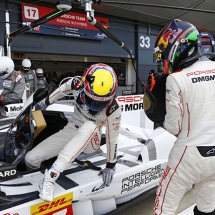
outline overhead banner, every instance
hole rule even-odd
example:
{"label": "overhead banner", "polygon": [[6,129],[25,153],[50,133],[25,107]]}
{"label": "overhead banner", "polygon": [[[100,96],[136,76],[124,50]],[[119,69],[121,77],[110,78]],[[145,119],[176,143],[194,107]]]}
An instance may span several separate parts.
{"label": "overhead banner", "polygon": [[[105,39],[106,35],[90,24],[87,19],[85,14],[78,13],[74,12],[69,12],[65,14],[46,23],[32,29],[27,32],[33,33],[40,34],[54,35],[68,37],[82,38],[86,39],[101,40]],[[40,6],[29,4],[22,3],[22,19],[23,25],[27,25],[32,22],[56,10],[57,9]],[[98,17],[95,16],[96,20],[108,30],[108,18]]]}

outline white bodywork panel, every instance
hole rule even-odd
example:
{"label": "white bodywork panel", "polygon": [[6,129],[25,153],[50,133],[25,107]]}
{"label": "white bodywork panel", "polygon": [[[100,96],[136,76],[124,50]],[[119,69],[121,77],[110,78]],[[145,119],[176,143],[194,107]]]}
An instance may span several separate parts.
{"label": "white bodywork panel", "polygon": [[[138,101],[134,101],[134,95],[125,98],[119,97],[118,102],[123,105],[122,120],[122,124],[120,130],[118,149],[118,160],[116,166],[116,171],[111,184],[108,188],[104,186],[101,176],[98,176],[98,171],[90,169],[82,169],[76,162],[72,163],[70,167],[63,172],[56,182],[55,189],[55,199],[51,202],[45,202],[40,199],[37,191],[39,182],[43,177],[44,171],[28,174],[10,181],[0,182],[0,190],[5,193],[8,197],[15,198],[21,197],[23,199],[21,203],[10,207],[1,211],[2,214],[37,215],[72,215],[98,215],[107,213],[117,208],[117,204],[120,204],[129,201],[154,187],[156,187],[165,168],[167,163],[169,153],[177,137],[170,134],[162,128],[158,128],[154,130],[154,124],[146,117],[141,105],[143,96],[136,97]],[[104,168],[106,164],[106,145],[101,146],[102,153],[87,159],[97,166]],[[69,113],[72,109],[71,105],[61,104],[60,103],[48,106],[48,110],[58,110]],[[128,105],[138,103],[135,107],[141,107],[134,110]],[[145,139],[146,143],[142,144],[139,140]]]}

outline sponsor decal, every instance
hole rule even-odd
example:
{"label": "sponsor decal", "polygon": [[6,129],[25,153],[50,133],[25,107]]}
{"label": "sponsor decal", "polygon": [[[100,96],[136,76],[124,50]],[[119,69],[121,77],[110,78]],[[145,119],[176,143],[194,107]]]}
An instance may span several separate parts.
{"label": "sponsor decal", "polygon": [[99,101],[108,101],[112,99],[114,95],[107,97],[99,97],[91,94],[86,91],[85,92],[86,95],[94,100]]}
{"label": "sponsor decal", "polygon": [[21,73],[19,76],[18,74],[15,80],[15,82],[18,82],[22,77]]}
{"label": "sponsor decal", "polygon": [[102,193],[104,191],[105,187],[106,187],[104,183],[102,185],[93,187],[93,188],[90,194],[86,195],[88,196],[91,196]]}
{"label": "sponsor decal", "polygon": [[[100,40],[104,40],[107,36],[100,31],[94,26],[89,23],[84,13],[69,12],[66,14],[64,14],[41,25],[34,28],[29,28],[31,33],[54,35],[87,39]],[[47,15],[55,10],[54,8],[45,7],[32,4],[28,4],[22,3],[22,19],[23,25],[29,26],[32,22]],[[107,29],[108,29],[108,19],[103,17],[96,17],[97,22]],[[42,28],[45,27],[51,27],[53,29],[48,28]]]}
{"label": "sponsor decal", "polygon": [[174,62],[173,61],[175,57],[175,54],[179,43],[177,42],[176,42],[173,47],[170,51],[169,57],[170,55],[170,62]]}
{"label": "sponsor decal", "polygon": [[182,29],[178,28],[177,32],[176,33],[174,29],[174,33],[173,36],[171,40],[169,40],[169,44],[170,42],[172,44],[182,31]]}
{"label": "sponsor decal", "polygon": [[120,104],[123,103],[139,102],[141,101],[142,103],[143,99],[143,95],[133,95],[131,96],[120,96],[116,98],[117,100]]}
{"label": "sponsor decal", "polygon": [[215,152],[215,148],[213,148],[207,152],[206,155],[214,154]]}
{"label": "sponsor decal", "polygon": [[215,75],[212,76],[213,75],[208,76],[203,76],[195,78],[190,79],[192,80],[192,83],[202,82],[207,81],[211,81],[215,80]]}
{"label": "sponsor decal", "polygon": [[4,80],[3,83],[3,87],[6,89],[10,89],[12,82],[12,80]]}
{"label": "sponsor decal", "polygon": [[109,114],[113,113],[116,109],[116,105],[112,105],[109,111]]}
{"label": "sponsor decal", "polygon": [[210,74],[215,73],[215,69],[211,69],[213,70],[205,70],[192,72],[185,74],[188,76],[186,77],[193,76],[197,76],[203,74]]}
{"label": "sponsor decal", "polygon": [[13,170],[9,170],[3,171],[0,172],[0,179],[7,177],[8,177],[16,175],[17,172],[14,168]]}
{"label": "sponsor decal", "polygon": [[17,177],[17,173],[16,166],[5,164],[6,163],[1,163],[0,174],[0,180],[2,181],[9,180],[13,179]]}
{"label": "sponsor decal", "polygon": [[99,193],[97,192],[99,191],[100,192],[105,188],[105,184],[103,183],[102,185],[98,187],[96,186],[92,189],[92,193],[95,192]]}
{"label": "sponsor decal", "polygon": [[96,33],[98,34],[94,37],[98,38],[103,39],[107,37],[104,33]]}
{"label": "sponsor decal", "polygon": [[128,192],[136,188],[137,187],[141,186],[141,185],[150,183],[152,181],[160,179],[164,170],[161,165],[162,164],[160,164],[156,166],[143,171],[137,173],[129,176],[125,178],[122,179],[121,194],[125,192]]}
{"label": "sponsor decal", "polygon": [[122,106],[121,107],[122,111],[130,111],[139,110],[143,109],[143,95],[132,95],[130,96],[120,96],[116,98],[118,103]]}
{"label": "sponsor decal", "polygon": [[67,194],[54,198],[55,199],[51,202],[44,202],[34,205],[30,207],[30,214],[33,215],[53,215],[58,212],[60,212],[60,214],[71,215],[73,215],[72,204],[73,197],[73,193],[67,193]]}
{"label": "sponsor decal", "polygon": [[170,94],[171,90],[167,89],[166,88],[166,93]]}
{"label": "sponsor decal", "polygon": [[10,108],[10,112],[16,112],[21,110],[22,108],[22,106],[20,105],[18,106],[11,106]]}
{"label": "sponsor decal", "polygon": [[114,128],[114,130],[118,130],[120,128],[120,124],[116,124]]}
{"label": "sponsor decal", "polygon": [[95,131],[95,133],[91,141],[92,146],[94,150],[97,150],[99,148],[100,144],[100,138],[97,131],[96,133]]}
{"label": "sponsor decal", "polygon": [[123,90],[122,93],[123,96],[130,95],[132,95],[132,91],[130,90]]}
{"label": "sponsor decal", "polygon": [[122,106],[122,111],[130,111],[139,110],[143,109],[143,103],[142,102],[140,103],[136,104],[138,103],[134,104],[127,104],[124,106]]}
{"label": "sponsor decal", "polygon": [[2,215],[19,215],[19,213],[15,213],[9,214],[11,213],[7,213]]}
{"label": "sponsor decal", "polygon": [[161,195],[162,191],[162,182],[165,180],[171,169],[169,166],[167,166],[162,176],[162,179],[161,179],[157,189],[157,193],[154,206],[154,210],[156,210],[158,207],[159,203],[159,199]]}

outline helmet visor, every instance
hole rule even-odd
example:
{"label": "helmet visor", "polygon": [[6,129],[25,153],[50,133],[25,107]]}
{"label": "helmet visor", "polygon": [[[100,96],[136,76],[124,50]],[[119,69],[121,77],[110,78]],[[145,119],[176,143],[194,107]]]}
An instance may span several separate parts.
{"label": "helmet visor", "polygon": [[2,77],[6,75],[7,74],[9,73],[7,71],[3,71],[1,72],[0,73],[0,77]]}
{"label": "helmet visor", "polygon": [[38,77],[43,77],[43,73],[36,73]]}
{"label": "helmet visor", "polygon": [[110,100],[105,100],[103,101],[99,100],[99,101],[92,98],[91,98],[84,93],[84,95],[82,95],[84,99],[85,103],[88,107],[90,109],[95,111],[99,111],[104,109],[111,103],[112,99]]}
{"label": "helmet visor", "polygon": [[29,71],[30,69],[30,67],[23,67],[24,72],[25,71]]}

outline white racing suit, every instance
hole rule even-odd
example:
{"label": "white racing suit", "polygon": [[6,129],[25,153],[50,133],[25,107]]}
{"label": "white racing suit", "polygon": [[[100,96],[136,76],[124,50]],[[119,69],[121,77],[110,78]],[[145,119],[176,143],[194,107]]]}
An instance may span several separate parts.
{"label": "white racing suit", "polygon": [[35,70],[30,69],[29,71],[25,72],[26,71],[21,71],[22,74],[25,79],[26,83],[30,85],[30,95],[35,91],[38,89],[37,84],[37,77],[35,71]]}
{"label": "white racing suit", "polygon": [[[74,112],[71,120],[62,130],[46,139],[26,154],[25,161],[27,166],[31,168],[39,168],[42,162],[43,161],[51,158],[58,155],[58,159],[54,162],[55,169],[61,172],[70,165],[73,160],[82,152],[89,153],[96,151],[100,145],[101,134],[103,126],[106,126],[106,135],[107,157],[107,168],[114,168],[117,158],[117,148],[121,115],[121,109],[114,98],[110,106],[103,110],[96,113],[92,113],[88,108],[80,99],[80,92],[75,91],[73,87],[71,87],[71,80],[70,80],[64,84],[57,89],[49,96],[49,100],[50,104],[65,96],[64,93],[68,94],[73,93],[76,100],[74,108]],[[60,93],[63,92],[64,94]]]}
{"label": "white racing suit", "polygon": [[178,137],[170,153],[167,167],[162,177],[158,187],[154,208],[156,215],[171,215],[175,214],[180,201],[184,194],[195,185],[196,191],[196,205],[199,212],[194,214],[202,214],[206,213],[215,214],[215,128],[215,62],[211,61],[199,61],[191,66],[179,72],[173,73],[167,77],[166,88],[166,113],[164,125],[165,129]]}

